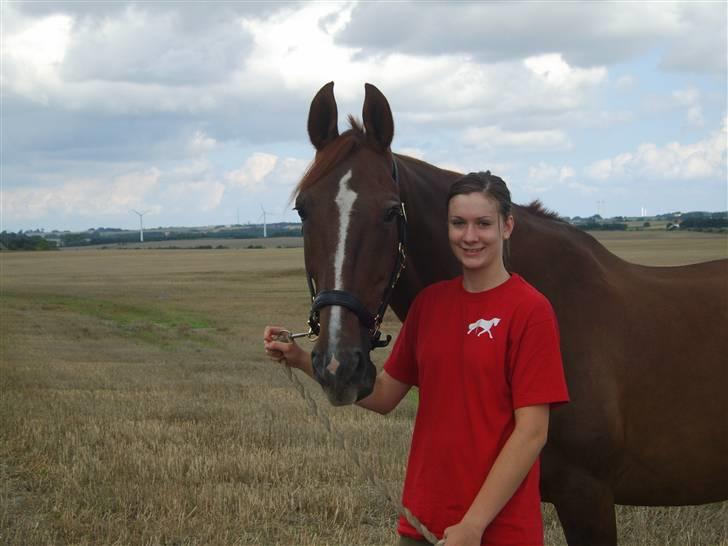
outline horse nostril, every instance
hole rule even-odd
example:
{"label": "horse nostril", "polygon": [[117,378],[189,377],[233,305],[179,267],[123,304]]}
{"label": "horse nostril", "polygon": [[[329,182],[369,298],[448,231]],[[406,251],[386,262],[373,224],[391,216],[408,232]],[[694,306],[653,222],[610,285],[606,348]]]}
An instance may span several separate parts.
{"label": "horse nostril", "polygon": [[356,348],[353,352],[353,360],[355,363],[355,367],[358,371],[362,364],[366,364],[366,359],[364,358],[364,354],[362,350]]}

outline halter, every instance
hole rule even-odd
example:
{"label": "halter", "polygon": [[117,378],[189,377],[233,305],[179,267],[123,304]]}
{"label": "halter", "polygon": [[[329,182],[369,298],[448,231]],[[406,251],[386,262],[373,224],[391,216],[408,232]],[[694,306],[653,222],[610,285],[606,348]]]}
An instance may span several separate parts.
{"label": "halter", "polygon": [[[370,350],[388,345],[391,340],[391,335],[387,335],[385,340],[380,339],[382,333],[379,329],[396,284],[405,267],[406,257],[406,214],[404,204],[401,200],[397,213],[398,242],[397,249],[397,263],[391,274],[389,283],[378,308],[376,314],[372,314],[356,296],[350,292],[339,290],[326,290],[316,293],[311,275],[307,272],[306,276],[312,301],[312,307],[308,321],[309,327],[309,338],[316,338],[320,332],[320,310],[325,307],[338,305],[346,308],[353,312],[359,319],[360,323],[368,329],[370,338]],[[396,161],[393,157],[392,178],[399,189],[399,175]]]}

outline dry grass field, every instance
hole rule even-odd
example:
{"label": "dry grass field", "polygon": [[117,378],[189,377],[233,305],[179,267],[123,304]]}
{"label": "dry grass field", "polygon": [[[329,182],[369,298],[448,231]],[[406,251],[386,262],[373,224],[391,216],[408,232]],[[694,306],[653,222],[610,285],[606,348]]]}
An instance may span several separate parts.
{"label": "dry grass field", "polygon": [[[300,248],[257,250],[92,250],[0,254],[0,544],[7,545],[377,545],[394,544],[396,514],[307,411],[281,370],[262,356],[261,332],[266,323],[285,324],[301,332],[309,309]],[[329,408],[316,385],[307,381],[311,393],[374,471],[395,490],[400,489],[416,402],[410,398],[386,418],[355,408]],[[618,509],[621,545],[728,545],[728,502],[700,507]],[[688,233],[669,239],[636,233],[599,236],[609,248],[631,260],[665,265],[728,257],[727,238]],[[565,544],[550,505],[544,505],[548,544]],[[395,334],[400,325],[391,315],[382,330]],[[373,355],[378,365],[386,358],[387,349]]]}

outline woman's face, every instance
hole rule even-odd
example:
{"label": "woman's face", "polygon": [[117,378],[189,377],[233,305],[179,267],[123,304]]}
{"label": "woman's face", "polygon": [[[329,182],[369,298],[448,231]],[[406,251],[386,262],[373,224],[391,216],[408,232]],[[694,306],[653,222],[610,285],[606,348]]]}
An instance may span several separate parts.
{"label": "woman's face", "polygon": [[452,251],[465,270],[485,270],[499,263],[503,264],[503,241],[509,238],[513,227],[513,219],[510,215],[505,221],[498,211],[498,206],[496,201],[480,191],[474,193],[457,195],[450,200],[448,207],[448,230],[449,240]]}

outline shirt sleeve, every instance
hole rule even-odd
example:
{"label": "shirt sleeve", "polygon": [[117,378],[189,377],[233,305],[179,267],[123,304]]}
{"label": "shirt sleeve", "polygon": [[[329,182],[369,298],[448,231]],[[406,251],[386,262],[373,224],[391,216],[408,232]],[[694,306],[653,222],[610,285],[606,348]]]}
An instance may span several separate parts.
{"label": "shirt sleeve", "polygon": [[531,405],[549,404],[553,407],[568,402],[569,397],[564,374],[560,348],[560,340],[556,316],[548,300],[544,298],[537,302],[528,315],[519,335],[513,340],[511,357],[508,362],[513,404],[514,409]]}
{"label": "shirt sleeve", "polygon": [[420,310],[422,306],[423,292],[420,292],[410,308],[390,354],[384,365],[384,370],[395,379],[403,383],[415,386],[419,386],[417,356],[417,339],[419,324]]}

